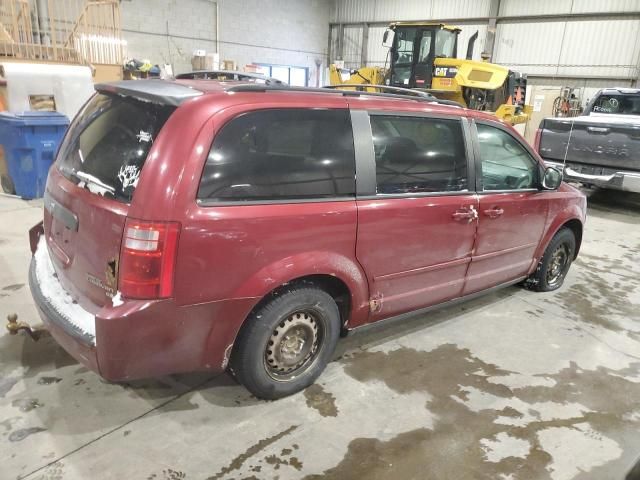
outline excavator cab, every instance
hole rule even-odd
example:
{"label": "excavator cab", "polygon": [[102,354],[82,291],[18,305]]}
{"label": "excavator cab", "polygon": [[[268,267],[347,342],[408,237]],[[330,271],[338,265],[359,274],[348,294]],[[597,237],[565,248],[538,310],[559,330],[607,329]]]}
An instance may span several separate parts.
{"label": "excavator cab", "polygon": [[[409,88],[431,89],[436,58],[457,58],[459,28],[442,24],[424,24],[404,22],[391,24],[385,32],[383,39],[383,44],[390,47],[389,56],[389,68],[385,83],[390,86]],[[446,76],[448,72],[444,71],[437,71],[438,76]],[[456,70],[452,69],[451,76],[455,76]]]}

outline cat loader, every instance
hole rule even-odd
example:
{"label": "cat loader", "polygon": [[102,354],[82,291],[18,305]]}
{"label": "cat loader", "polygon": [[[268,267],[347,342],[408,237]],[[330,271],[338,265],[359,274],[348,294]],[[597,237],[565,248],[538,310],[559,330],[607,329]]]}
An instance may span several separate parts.
{"label": "cat loader", "polygon": [[[524,105],[526,77],[505,67],[490,63],[471,60],[474,44],[478,35],[477,31],[470,39],[467,48],[466,59],[457,59],[458,38],[461,28],[439,23],[411,22],[396,22],[390,24],[383,37],[383,45],[390,49],[384,67],[363,67],[356,70],[342,69],[330,64],[330,84],[336,86],[359,85],[358,89],[362,89],[363,85],[380,85],[425,91],[438,98],[456,102],[471,109],[493,112],[497,117],[511,124],[527,122],[532,108]],[[376,87],[367,87],[366,90],[377,91]]]}

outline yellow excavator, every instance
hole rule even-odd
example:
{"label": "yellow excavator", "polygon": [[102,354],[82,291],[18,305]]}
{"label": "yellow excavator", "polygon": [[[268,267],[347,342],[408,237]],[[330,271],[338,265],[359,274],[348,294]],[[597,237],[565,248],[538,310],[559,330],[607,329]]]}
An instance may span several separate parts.
{"label": "yellow excavator", "polygon": [[437,23],[415,22],[393,22],[384,33],[383,45],[390,49],[384,67],[363,67],[356,70],[350,70],[330,65],[330,83],[334,86],[345,87],[352,86],[374,92],[380,90],[372,85],[377,85],[425,91],[438,98],[457,102],[469,108],[491,112],[508,123],[515,124],[527,122],[532,108],[523,104],[527,79],[517,72],[496,64],[471,60],[478,31],[470,38],[467,47],[466,59],[457,59],[458,36],[461,31],[458,27]]}

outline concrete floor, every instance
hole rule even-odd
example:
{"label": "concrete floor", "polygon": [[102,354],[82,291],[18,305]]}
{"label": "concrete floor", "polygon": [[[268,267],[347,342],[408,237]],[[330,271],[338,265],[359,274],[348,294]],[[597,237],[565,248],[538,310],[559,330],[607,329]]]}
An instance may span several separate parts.
{"label": "concrete floor", "polygon": [[[560,292],[537,294],[515,287],[451,309],[348,337],[340,343],[338,359],[331,363],[317,385],[298,395],[275,402],[259,402],[227,376],[184,375],[120,385],[106,383],[76,363],[48,337],[36,343],[21,337],[0,336],[0,479],[241,479],[357,478],[376,479],[622,479],[640,454],[640,291],[637,259],[640,254],[640,196],[598,191],[591,197],[588,223],[581,255]],[[0,316],[16,311],[22,320],[37,320],[26,282],[28,258],[27,229],[41,218],[41,204],[5,198],[0,198]]]}

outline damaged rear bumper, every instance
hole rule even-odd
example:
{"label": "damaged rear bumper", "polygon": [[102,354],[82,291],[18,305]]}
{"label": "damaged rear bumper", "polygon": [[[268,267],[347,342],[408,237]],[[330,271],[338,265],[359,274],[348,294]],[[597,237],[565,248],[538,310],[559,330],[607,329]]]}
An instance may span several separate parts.
{"label": "damaged rear bumper", "polygon": [[[45,295],[37,273],[38,255],[34,255],[31,262],[29,276],[29,285],[40,316],[53,337],[68,353],[85,366],[108,380],[117,381],[154,377],[170,374],[203,370],[218,372],[225,370],[230,348],[241,324],[257,301],[255,298],[242,298],[203,303],[194,305],[177,305],[173,299],[147,301],[127,299],[117,306],[109,305],[98,307],[93,318],[95,322],[94,335],[78,328],[79,321],[69,318]],[[78,313],[84,316],[90,314],[85,310]],[[56,278],[58,288],[63,288]]]}
{"label": "damaged rear bumper", "polygon": [[94,371],[98,372],[97,358],[95,340],[95,336],[82,331],[68,319],[44,296],[37,277],[36,270],[36,260],[34,256],[31,261],[28,278],[30,289],[36,305],[39,314],[46,327],[57,342],[71,355],[82,364]]}
{"label": "damaged rear bumper", "polygon": [[88,347],[95,346],[95,335],[85,332],[81,329],[62,313],[47,299],[43,293],[37,278],[36,269],[36,259],[32,258],[29,270],[29,285],[36,304],[43,317],[43,321],[49,326],[53,325],[61,330],[71,337],[77,340]]}

